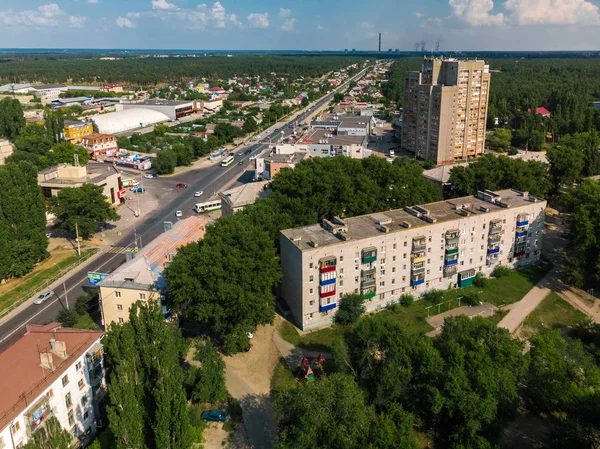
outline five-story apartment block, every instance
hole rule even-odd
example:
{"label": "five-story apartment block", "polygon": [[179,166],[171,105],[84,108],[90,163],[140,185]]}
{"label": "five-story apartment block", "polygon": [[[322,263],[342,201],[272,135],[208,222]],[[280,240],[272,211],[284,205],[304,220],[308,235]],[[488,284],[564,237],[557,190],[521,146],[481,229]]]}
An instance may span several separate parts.
{"label": "five-story apartment block", "polygon": [[432,160],[439,164],[449,164],[458,159],[465,159],[482,155],[484,151],[487,112],[490,82],[489,66],[480,60],[461,61],[454,59],[432,59],[424,60],[421,72],[409,72],[405,75],[403,122],[401,144],[402,149],[415,153],[418,158]]}
{"label": "five-story apartment block", "polygon": [[403,294],[421,295],[432,289],[444,289],[471,285],[477,273],[489,275],[498,264],[506,264],[517,268],[539,261],[546,201],[523,192],[504,190],[499,192],[483,191],[476,195],[345,219],[323,220],[322,224],[285,230],[280,235],[282,268],[283,272],[282,293],[300,327],[306,330],[328,324],[332,319],[340,300],[345,294],[356,293],[362,295],[368,310],[375,310],[399,298]]}

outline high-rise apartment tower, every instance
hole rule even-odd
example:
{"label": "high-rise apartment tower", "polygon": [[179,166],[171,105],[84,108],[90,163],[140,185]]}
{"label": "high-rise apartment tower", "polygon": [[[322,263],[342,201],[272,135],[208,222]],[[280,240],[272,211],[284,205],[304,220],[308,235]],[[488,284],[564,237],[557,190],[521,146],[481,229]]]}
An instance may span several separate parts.
{"label": "high-rise apartment tower", "polygon": [[483,60],[466,60],[429,58],[424,61],[420,72],[415,71],[407,72],[405,76],[402,139],[402,149],[412,152],[420,159],[430,159],[439,164],[450,164],[457,160],[483,155],[484,149],[490,81],[489,67]]}

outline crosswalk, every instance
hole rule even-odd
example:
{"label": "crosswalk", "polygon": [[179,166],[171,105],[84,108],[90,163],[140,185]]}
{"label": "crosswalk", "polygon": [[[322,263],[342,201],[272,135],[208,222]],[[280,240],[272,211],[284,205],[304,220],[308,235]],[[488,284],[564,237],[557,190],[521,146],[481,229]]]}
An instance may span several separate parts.
{"label": "crosswalk", "polygon": [[125,252],[127,248],[123,247],[111,247],[105,250],[106,253],[115,254],[125,254]]}

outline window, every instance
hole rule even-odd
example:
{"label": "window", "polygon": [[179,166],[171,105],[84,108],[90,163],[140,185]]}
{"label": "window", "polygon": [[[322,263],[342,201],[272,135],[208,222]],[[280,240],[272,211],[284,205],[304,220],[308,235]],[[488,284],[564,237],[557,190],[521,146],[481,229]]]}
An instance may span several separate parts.
{"label": "window", "polygon": [[122,311],[123,310],[123,306],[121,304],[117,304],[117,309],[118,311]]}
{"label": "window", "polygon": [[309,302],[309,306],[313,306],[314,304],[314,300],[310,300]]}
{"label": "window", "polygon": [[313,313],[309,313],[311,314],[308,314],[308,319],[311,320],[313,319]]}
{"label": "window", "polygon": [[381,264],[385,264],[386,263],[386,259],[384,258],[381,259]]}
{"label": "window", "polygon": [[82,379],[80,379],[78,383],[78,386],[79,390],[83,389],[85,385],[84,384],[84,380]]}
{"label": "window", "polygon": [[63,387],[67,385],[69,382],[68,375],[66,375],[62,377],[62,385]]}
{"label": "window", "polygon": [[381,301],[382,300],[385,298],[385,293],[381,293],[379,297]]}
{"label": "window", "polygon": [[403,255],[403,259],[406,259],[407,258],[407,254],[405,252]]}
{"label": "window", "polygon": [[88,400],[88,399],[87,395],[83,395],[81,399],[81,403],[84,407],[87,404]]}
{"label": "window", "polygon": [[340,256],[339,261],[342,262],[343,262],[343,258],[344,260],[343,256]]}
{"label": "window", "polygon": [[84,421],[88,419],[89,417],[89,411],[85,411],[84,416],[83,414],[83,419]]}
{"label": "window", "polygon": [[470,264],[474,263],[471,261],[474,259],[470,258],[469,260],[469,264]]}
{"label": "window", "polygon": [[343,286],[343,280],[340,280],[339,283],[340,287]]}
{"label": "window", "polygon": [[396,256],[393,256],[392,261],[395,262],[396,260]]}
{"label": "window", "polygon": [[395,286],[395,278],[393,278],[391,282],[393,286],[394,284]]}
{"label": "window", "polygon": [[314,279],[314,277],[315,276],[311,275],[309,277],[309,282],[310,282],[312,283]]}
{"label": "window", "polygon": [[18,432],[20,429],[20,422],[17,421],[17,422],[12,425],[12,432],[13,434]]}
{"label": "window", "polygon": [[396,250],[397,248],[397,244],[394,243],[393,246],[393,250]]}
{"label": "window", "polygon": [[395,267],[392,267],[392,273],[395,273],[396,270]]}
{"label": "window", "polygon": [[67,393],[65,396],[65,403],[67,408],[70,408],[72,406],[72,402],[71,393]]}
{"label": "window", "polygon": [[50,389],[48,393],[49,398],[52,398],[54,396],[53,391],[53,389]]}
{"label": "window", "polygon": [[72,408],[68,413],[68,422],[71,427],[74,423],[74,414]]}
{"label": "window", "polygon": [[118,291],[113,292],[115,293],[115,297],[117,298],[120,298],[121,297],[121,293],[122,292]]}
{"label": "window", "polygon": [[407,247],[407,241],[404,242],[404,247]]}
{"label": "window", "polygon": [[309,289],[309,294],[312,295],[314,294],[314,289],[312,288]]}
{"label": "window", "polygon": [[406,276],[402,276],[402,281],[405,282],[406,278]]}
{"label": "window", "polygon": [[358,283],[359,281],[359,277],[357,276],[355,276],[355,283]]}
{"label": "window", "polygon": [[480,248],[482,251],[484,248],[484,247],[482,244]]}
{"label": "window", "polygon": [[312,269],[313,268],[313,264],[312,261],[309,265],[309,268]]}
{"label": "window", "polygon": [[403,266],[403,270],[406,270],[407,265],[405,263]]}
{"label": "window", "polygon": [[379,286],[381,287],[385,287],[385,281],[380,281]]}
{"label": "window", "polygon": [[355,271],[358,271],[359,269],[359,265],[355,265]]}
{"label": "window", "polygon": [[75,367],[76,368],[76,372],[77,371],[81,370],[82,366],[82,363],[80,362],[78,362]]}
{"label": "window", "polygon": [[118,317],[118,322],[119,324],[123,324],[124,323],[124,319],[122,317]]}
{"label": "window", "polygon": [[381,247],[381,252],[384,253],[386,252],[386,247],[384,246]]}
{"label": "window", "polygon": [[1,436],[0,439],[0,449],[3,449],[5,447],[5,443],[3,438]]}
{"label": "window", "polygon": [[141,300],[145,300],[146,298],[146,294],[144,293],[140,293],[139,295],[139,299]]}
{"label": "window", "polygon": [[360,252],[356,252],[355,254],[355,258],[358,259],[360,254],[358,253]]}
{"label": "window", "polygon": [[343,275],[344,270],[342,269],[344,268],[340,268],[339,272],[341,276],[342,275]]}
{"label": "window", "polygon": [[380,276],[385,276],[385,270],[381,269],[383,270],[380,270]]}

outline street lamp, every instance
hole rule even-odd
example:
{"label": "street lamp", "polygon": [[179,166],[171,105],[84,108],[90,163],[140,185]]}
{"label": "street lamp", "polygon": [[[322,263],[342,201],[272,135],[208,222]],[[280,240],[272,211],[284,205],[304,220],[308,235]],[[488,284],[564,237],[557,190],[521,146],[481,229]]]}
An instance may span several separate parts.
{"label": "street lamp", "polygon": [[[65,282],[64,278],[62,284],[63,285],[65,301],[66,305],[66,309],[69,309],[69,305],[68,300],[67,291],[65,283]],[[54,262],[55,267],[59,270],[60,277],[62,277],[62,269],[55,263]]]}

